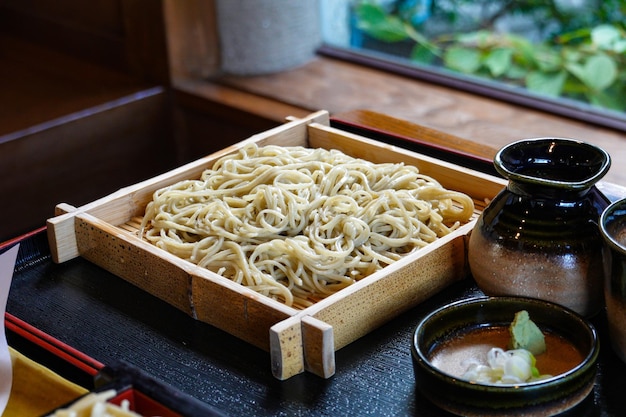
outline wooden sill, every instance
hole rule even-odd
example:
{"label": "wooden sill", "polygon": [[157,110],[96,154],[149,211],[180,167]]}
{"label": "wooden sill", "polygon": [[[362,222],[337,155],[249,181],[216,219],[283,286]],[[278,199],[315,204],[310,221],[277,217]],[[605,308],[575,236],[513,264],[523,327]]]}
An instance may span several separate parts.
{"label": "wooden sill", "polygon": [[626,162],[626,137],[623,133],[507,103],[454,90],[327,57],[319,57],[311,62],[298,68],[274,74],[247,77],[223,76],[209,80],[179,80],[173,86],[180,91],[207,100],[219,102],[280,123],[286,115],[301,116],[315,110],[326,109],[334,115],[361,109],[365,109],[385,114],[452,135],[471,140],[483,145],[497,149],[508,143],[522,138],[552,136],[578,138],[605,148],[613,157],[613,167],[605,179],[626,186],[626,172],[615,168]]}

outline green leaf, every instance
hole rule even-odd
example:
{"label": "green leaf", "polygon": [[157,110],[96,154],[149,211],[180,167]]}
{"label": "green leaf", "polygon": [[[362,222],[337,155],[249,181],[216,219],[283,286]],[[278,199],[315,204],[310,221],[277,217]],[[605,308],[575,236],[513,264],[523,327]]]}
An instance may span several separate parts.
{"label": "green leaf", "polygon": [[416,62],[427,64],[434,62],[437,57],[430,48],[425,47],[425,46],[420,44],[416,44],[413,48],[411,52],[410,59]]}
{"label": "green leaf", "polygon": [[583,54],[578,50],[574,48],[564,48],[562,51],[562,56],[565,62],[571,63],[575,63],[581,61],[583,58]]}
{"label": "green leaf", "polygon": [[484,47],[488,45],[490,40],[493,36],[492,32],[481,30],[483,31],[478,31],[466,33],[461,33],[456,35],[456,40],[461,44],[467,45],[471,46]]}
{"label": "green leaf", "polygon": [[407,39],[408,35],[405,28],[405,24],[397,16],[389,15],[380,7],[369,3],[363,3],[357,8],[356,13],[358,18],[357,27],[371,36],[382,41],[389,42],[398,42]]}
{"label": "green leaf", "polygon": [[521,65],[512,64],[507,70],[505,75],[507,78],[516,80],[517,79],[523,79],[528,74],[528,70],[524,67],[520,66]]}
{"label": "green leaf", "polygon": [[502,75],[508,71],[511,66],[513,51],[510,49],[498,48],[493,50],[489,53],[484,61],[484,65],[488,68],[490,72],[493,77],[498,77]]}
{"label": "green leaf", "polygon": [[584,80],[586,76],[585,70],[583,65],[576,63],[572,62],[574,63],[566,63],[565,67],[566,67],[567,71],[569,72],[575,77],[582,82],[586,84]]}
{"label": "green leaf", "polygon": [[358,5],[355,10],[355,13],[358,19],[359,24],[370,25],[375,25],[380,23],[384,21],[387,14],[383,8],[377,5],[372,3],[365,2]]}
{"label": "green leaf", "polygon": [[564,71],[553,73],[546,73],[539,71],[531,71],[526,78],[526,86],[529,90],[546,95],[553,96],[558,96],[562,93],[563,86],[567,77],[567,73]]}
{"label": "green leaf", "polygon": [[601,91],[613,84],[617,78],[618,72],[618,67],[614,60],[605,55],[594,55],[587,60],[584,65],[574,64],[566,64],[567,70],[583,82],[586,86],[595,91]]}
{"label": "green leaf", "polygon": [[535,63],[540,70],[544,72],[551,72],[559,70],[563,64],[562,59],[560,54],[548,48],[542,47],[538,47],[534,55]]}
{"label": "green leaf", "polygon": [[586,62],[585,67],[587,74],[588,80],[594,80],[587,84],[595,90],[602,90],[608,87],[615,82],[618,72],[618,67],[614,60],[605,55],[598,55],[592,57]]}
{"label": "green leaf", "polygon": [[534,63],[535,59],[535,46],[528,40],[520,36],[509,35],[508,39],[516,52],[515,57],[519,64],[526,66]]}
{"label": "green leaf", "polygon": [[445,52],[444,59],[445,64],[448,68],[465,73],[474,73],[481,67],[480,54],[478,51],[471,49],[459,47],[451,47]]}
{"label": "green leaf", "polygon": [[613,52],[620,54],[623,54],[625,51],[626,53],[626,39],[618,39],[613,45]]}
{"label": "green leaf", "polygon": [[578,100],[582,100],[589,101],[580,96],[582,95],[586,97],[586,94],[591,90],[575,76],[568,76],[563,87],[562,95],[572,97]]}
{"label": "green leaf", "polygon": [[592,43],[600,48],[609,50],[613,48],[614,43],[622,37],[618,29],[611,25],[606,24],[604,25],[600,25],[592,29],[591,33],[591,37]]}
{"label": "green leaf", "polygon": [[614,110],[621,111],[626,111],[626,99],[623,95],[617,94],[609,94],[604,91],[598,92],[591,92],[587,94],[588,99],[591,104],[602,107]]}

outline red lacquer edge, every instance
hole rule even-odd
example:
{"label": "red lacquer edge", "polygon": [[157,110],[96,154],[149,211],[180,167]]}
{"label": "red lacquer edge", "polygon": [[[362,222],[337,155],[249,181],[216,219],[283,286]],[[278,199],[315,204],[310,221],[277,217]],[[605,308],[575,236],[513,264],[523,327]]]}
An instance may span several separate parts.
{"label": "red lacquer edge", "polygon": [[3,242],[0,242],[0,250],[7,248],[24,240],[25,240],[30,237],[38,234],[44,232],[47,228],[47,226],[43,226],[39,228],[22,235]]}
{"label": "red lacquer edge", "polygon": [[5,313],[5,324],[6,328],[19,335],[25,339],[41,347],[79,369],[94,377],[105,365],[51,336],[9,313]]}
{"label": "red lacquer edge", "polygon": [[[105,365],[53,337],[9,313],[5,312],[4,322],[7,329],[19,335],[25,339],[41,347],[72,365],[94,377]],[[28,233],[1,243],[0,244],[0,250],[10,247],[23,241],[46,230],[46,225]]]}

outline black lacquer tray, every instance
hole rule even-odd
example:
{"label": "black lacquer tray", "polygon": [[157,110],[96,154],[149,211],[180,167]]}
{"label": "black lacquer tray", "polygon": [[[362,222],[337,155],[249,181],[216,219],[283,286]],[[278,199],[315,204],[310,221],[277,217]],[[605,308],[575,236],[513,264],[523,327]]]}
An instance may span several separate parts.
{"label": "black lacquer tray", "polygon": [[[195,319],[80,257],[58,265],[51,261],[45,230],[41,229],[2,245],[6,247],[19,241],[21,246],[7,307],[10,316],[60,341],[90,359],[87,369],[65,360],[56,360],[54,370],[84,385],[93,385],[93,370],[98,364],[111,365],[121,361],[227,415],[240,416],[346,415],[407,416],[442,416],[446,414],[417,392],[410,354],[412,334],[419,320],[431,311],[450,302],[482,294],[470,277],[452,285],[416,307],[402,314],[381,327],[336,352],[337,372],[331,379],[324,379],[309,373],[300,374],[282,382],[274,378],[268,366],[269,353]],[[626,410],[626,367],[611,350],[607,332],[606,319],[603,313],[591,319],[602,339],[597,381],[592,394],[567,415],[586,416],[619,416]],[[10,344],[26,345],[33,344],[11,329],[8,333]],[[43,359],[51,353],[40,347],[32,350]],[[454,155],[455,163],[463,162],[458,155]],[[470,157],[466,163],[475,166]]]}

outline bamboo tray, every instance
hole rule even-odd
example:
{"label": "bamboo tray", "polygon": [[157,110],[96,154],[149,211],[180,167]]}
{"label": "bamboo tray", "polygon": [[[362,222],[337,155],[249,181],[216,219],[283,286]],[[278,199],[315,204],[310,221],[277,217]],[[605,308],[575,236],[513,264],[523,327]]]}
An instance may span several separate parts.
{"label": "bamboo tray", "polygon": [[[47,230],[53,261],[59,263],[81,256],[183,311],[195,319],[215,326],[241,339],[270,352],[272,374],[281,381],[306,370],[327,379],[335,373],[335,352],[436,293],[450,284],[467,276],[466,241],[485,202],[494,197],[506,183],[501,179],[330,127],[328,112],[320,111],[301,119],[288,118],[288,122],[205,157],[158,176],[126,188],[78,208],[62,202],[55,208],[55,216],[47,221]],[[375,162],[403,162],[417,166],[421,172],[438,180],[444,187],[464,192],[474,199],[477,209],[472,220],[449,235],[305,309],[292,308],[166,252],[137,237],[137,227],[154,191],[181,180],[199,178],[202,172],[222,156],[236,151],[249,142],[256,142],[259,146],[270,145],[319,147],[338,149],[349,155]]]}

